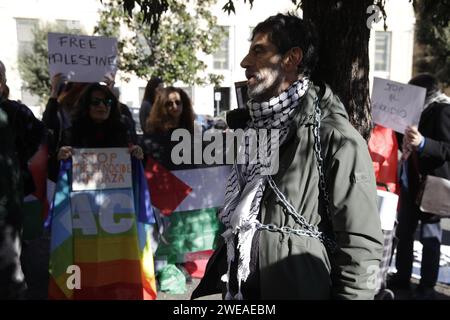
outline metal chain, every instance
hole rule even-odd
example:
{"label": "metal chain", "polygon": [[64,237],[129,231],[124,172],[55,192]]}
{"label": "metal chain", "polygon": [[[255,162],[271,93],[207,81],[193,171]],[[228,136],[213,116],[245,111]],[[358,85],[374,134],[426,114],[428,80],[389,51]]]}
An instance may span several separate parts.
{"label": "metal chain", "polygon": [[[264,230],[272,232],[279,232],[289,234],[293,234],[301,236],[306,236],[318,239],[333,252],[336,248],[336,242],[318,230],[317,226],[314,226],[308,223],[303,216],[296,212],[294,208],[287,200],[283,194],[276,185],[271,176],[267,176],[269,186],[270,186],[279,200],[285,214],[291,215],[294,219],[303,229],[295,229],[286,226],[280,227],[273,224],[265,225],[258,222],[255,227],[259,230]],[[316,157],[319,176],[319,187],[324,199],[326,215],[331,224],[331,216],[329,210],[329,195],[327,190],[323,168],[323,159],[321,155],[320,131],[321,116],[321,112],[318,98],[316,97],[314,101],[314,126],[313,130],[314,140],[314,152]]]}
{"label": "metal chain", "polygon": [[274,226],[268,231],[281,231],[285,233],[293,233],[297,235],[301,235],[308,236],[319,239],[322,242],[331,250],[334,250],[335,246],[334,241],[318,230],[317,226],[312,225],[307,222],[303,216],[298,213],[285,197],[283,193],[277,187],[271,176],[268,176],[269,185],[272,189],[280,201],[280,204],[283,208],[283,212],[292,216],[297,223],[304,229],[293,229],[289,227],[278,227]]}
{"label": "metal chain", "polygon": [[284,195],[278,188],[273,180],[271,176],[266,177],[268,178],[269,185],[272,189],[280,201],[279,202],[283,209],[283,212],[291,215],[298,224],[305,229],[312,232],[316,233],[320,233],[317,228],[317,227],[312,225],[307,222],[303,216],[296,212],[296,211],[293,207],[287,200]]}
{"label": "metal chain", "polygon": [[[316,157],[316,161],[319,174],[319,187],[323,197],[325,207],[325,211],[326,217],[331,225],[332,223],[332,217],[329,209],[330,205],[330,201],[328,191],[326,185],[325,177],[323,167],[323,162],[320,138],[321,112],[320,105],[318,97],[315,97],[314,102],[314,124],[313,133],[315,142],[314,145],[314,152]],[[336,248],[336,243],[333,238],[333,245],[330,250],[334,251]]]}
{"label": "metal chain", "polygon": [[314,101],[315,107],[314,124],[313,133],[315,141],[314,146],[314,150],[317,162],[316,161],[319,174],[319,187],[324,199],[325,205],[325,211],[328,219],[332,222],[332,218],[329,211],[329,203],[330,203],[328,191],[327,191],[325,179],[323,167],[323,159],[321,154],[322,150],[321,149],[320,136],[319,131],[320,133],[321,117],[321,111],[318,98],[316,97]]}

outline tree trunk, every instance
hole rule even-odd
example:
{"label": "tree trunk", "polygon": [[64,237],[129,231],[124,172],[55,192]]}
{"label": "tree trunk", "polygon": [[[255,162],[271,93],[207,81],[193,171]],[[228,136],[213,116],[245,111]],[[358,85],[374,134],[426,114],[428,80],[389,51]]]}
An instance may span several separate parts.
{"label": "tree trunk", "polygon": [[370,31],[366,23],[369,16],[366,12],[368,6],[373,5],[374,0],[348,0],[344,1],[338,0],[302,0],[302,6],[304,18],[309,19],[316,25],[319,37],[319,59],[317,68],[312,77],[326,82],[339,97],[345,106],[349,115],[351,124],[359,131],[364,138],[368,140],[372,126],[371,121],[371,109],[369,93],[369,45]]}

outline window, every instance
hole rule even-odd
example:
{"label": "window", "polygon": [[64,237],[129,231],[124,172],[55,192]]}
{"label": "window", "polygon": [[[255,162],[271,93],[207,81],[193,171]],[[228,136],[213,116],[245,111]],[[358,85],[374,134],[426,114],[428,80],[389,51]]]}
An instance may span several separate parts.
{"label": "window", "polygon": [[[17,39],[18,43],[18,53],[19,57],[25,54],[32,53],[33,51],[34,34],[33,32],[38,25],[38,19],[28,19],[16,18]],[[23,87],[21,89],[21,102],[28,106],[35,106],[39,105],[39,97],[33,94],[28,90]]]}
{"label": "window", "polygon": [[229,69],[229,27],[221,27],[225,35],[220,46],[213,56],[213,65],[214,69],[224,70]]}
{"label": "window", "polygon": [[139,87],[139,107],[142,102],[145,92],[146,87]]}
{"label": "window", "polygon": [[183,90],[184,90],[190,99],[192,103],[193,95],[193,88],[191,87],[179,87]]}
{"label": "window", "polygon": [[253,31],[255,28],[256,27],[251,27],[253,26],[249,27],[249,40],[250,42],[252,37]]}
{"label": "window", "polygon": [[38,24],[38,19],[27,19],[17,18],[16,21],[17,36],[18,44],[18,55],[20,56],[27,53],[31,53],[33,50],[34,35],[33,30],[35,30]]}
{"label": "window", "polygon": [[377,31],[375,34],[375,71],[389,72],[390,70],[391,43],[391,32],[383,32]]}
{"label": "window", "polygon": [[214,116],[219,116],[222,112],[230,110],[230,87],[218,87],[214,88]]}

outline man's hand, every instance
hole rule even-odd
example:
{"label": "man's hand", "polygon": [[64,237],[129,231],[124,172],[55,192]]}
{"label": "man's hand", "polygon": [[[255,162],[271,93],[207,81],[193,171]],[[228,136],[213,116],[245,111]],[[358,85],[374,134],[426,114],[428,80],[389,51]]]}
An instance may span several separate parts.
{"label": "man's hand", "polygon": [[143,151],[141,147],[137,145],[131,145],[129,148],[129,153],[133,156],[139,160],[143,160],[144,156]]}
{"label": "man's hand", "polygon": [[64,146],[59,149],[57,157],[58,160],[66,160],[73,156],[73,148],[69,146]]}
{"label": "man's hand", "polygon": [[53,98],[57,98],[58,96],[59,90],[60,88],[63,84],[65,80],[66,80],[64,75],[61,73],[57,73],[52,77],[51,84],[51,92],[50,97]]}
{"label": "man's hand", "polygon": [[405,130],[405,132],[402,147],[402,160],[407,160],[410,155],[413,151],[416,151],[422,142],[424,138],[420,133],[418,130],[417,126],[408,126]]}
{"label": "man's hand", "polygon": [[104,75],[104,79],[103,81],[108,87],[108,88],[112,90],[114,88],[115,82],[115,75],[112,74],[112,73],[108,73]]}
{"label": "man's hand", "polygon": [[408,126],[405,130],[405,136],[407,144],[408,144],[413,147],[414,150],[418,150],[417,149],[422,142],[424,138],[420,133],[418,130],[417,126]]}

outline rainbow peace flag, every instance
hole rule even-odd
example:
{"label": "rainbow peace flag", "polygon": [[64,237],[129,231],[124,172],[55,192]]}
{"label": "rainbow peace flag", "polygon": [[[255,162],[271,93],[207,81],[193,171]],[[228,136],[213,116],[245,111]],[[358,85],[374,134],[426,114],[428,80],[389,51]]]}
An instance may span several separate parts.
{"label": "rainbow peace flag", "polygon": [[49,299],[128,299],[139,300],[156,298],[156,289],[153,259],[150,240],[150,224],[156,223],[141,162],[132,158],[132,188],[79,191],[72,191],[72,160],[62,162],[54,197],[47,224],[51,226],[51,245]]}

